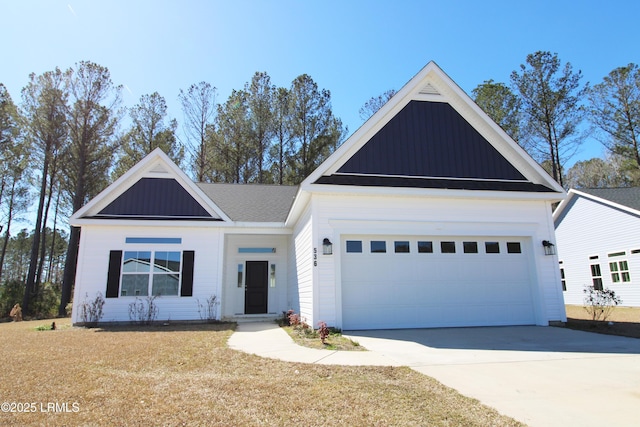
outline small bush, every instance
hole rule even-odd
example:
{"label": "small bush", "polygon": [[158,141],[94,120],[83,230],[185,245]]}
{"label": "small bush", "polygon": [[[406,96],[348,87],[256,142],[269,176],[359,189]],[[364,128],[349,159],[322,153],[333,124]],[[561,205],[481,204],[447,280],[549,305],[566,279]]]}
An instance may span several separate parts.
{"label": "small bush", "polygon": [[620,298],[616,296],[614,291],[609,289],[595,289],[594,286],[585,286],[583,290],[585,294],[584,301],[585,309],[589,314],[593,321],[606,321],[615,307],[622,302]]}
{"label": "small bush", "polygon": [[214,323],[217,319],[217,307],[219,303],[216,295],[212,295],[206,299],[206,304],[201,304],[197,298],[198,311],[200,318],[208,323]]}
{"label": "small bush", "polygon": [[318,325],[319,325],[318,334],[322,343],[325,344],[327,343],[325,342],[329,335],[330,331],[328,327],[327,326],[326,322],[322,321],[320,321]]}
{"label": "small bush", "polygon": [[128,308],[130,320],[139,324],[148,325],[152,324],[157,318],[159,311],[159,309],[155,302],[158,296],[147,296],[144,300],[140,299],[137,296],[134,302],[130,303]]}
{"label": "small bush", "polygon": [[295,313],[291,313],[289,316],[289,322],[290,326],[299,326],[303,327],[306,326],[302,321],[302,320],[299,314]]}
{"label": "small bush", "polygon": [[91,328],[96,327],[98,323],[103,316],[103,307],[105,303],[105,299],[99,291],[94,300],[90,302],[87,301],[88,297],[88,294],[85,295],[85,299],[79,306],[80,313],[80,317],[85,327]]}

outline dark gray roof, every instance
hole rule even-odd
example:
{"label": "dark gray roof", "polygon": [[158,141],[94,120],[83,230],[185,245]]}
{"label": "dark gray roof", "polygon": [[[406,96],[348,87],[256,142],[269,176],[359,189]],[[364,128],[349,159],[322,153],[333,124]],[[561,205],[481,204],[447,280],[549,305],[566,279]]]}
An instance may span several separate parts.
{"label": "dark gray roof", "polygon": [[291,186],[248,184],[221,184],[197,183],[198,187],[228,216],[234,221],[249,222],[285,222],[299,186]]}
{"label": "dark gray roof", "polygon": [[625,188],[609,188],[587,189],[577,189],[577,191],[589,194],[633,209],[640,210],[640,187],[627,187]]}

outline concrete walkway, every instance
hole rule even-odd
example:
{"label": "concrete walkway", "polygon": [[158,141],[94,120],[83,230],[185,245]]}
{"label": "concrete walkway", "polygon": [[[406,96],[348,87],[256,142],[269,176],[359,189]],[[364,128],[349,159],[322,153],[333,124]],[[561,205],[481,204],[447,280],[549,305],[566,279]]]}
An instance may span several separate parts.
{"label": "concrete walkway", "polygon": [[241,323],[228,342],[231,348],[261,356],[293,362],[345,365],[374,365],[407,366],[431,377],[467,396],[475,398],[505,414],[531,426],[638,426],[637,409],[640,405],[640,340],[550,327],[509,327],[358,331],[345,334],[371,351],[344,352],[310,349],[296,345],[288,335],[275,324],[261,323]]}
{"label": "concrete walkway", "polygon": [[301,346],[295,343],[285,331],[274,323],[270,322],[238,323],[237,329],[227,342],[230,348],[263,357],[292,362],[332,365],[371,366],[401,366],[401,363],[379,353],[370,351],[335,351],[319,349],[313,349]]}

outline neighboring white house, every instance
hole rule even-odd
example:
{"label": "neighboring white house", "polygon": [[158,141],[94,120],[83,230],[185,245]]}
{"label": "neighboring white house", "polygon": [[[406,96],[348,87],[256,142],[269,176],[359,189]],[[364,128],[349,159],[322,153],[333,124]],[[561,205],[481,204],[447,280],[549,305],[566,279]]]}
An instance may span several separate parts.
{"label": "neighboring white house", "polygon": [[100,292],[106,296],[103,321],[128,321],[128,306],[135,298],[160,292],[158,320],[199,320],[197,306],[213,294],[221,301],[217,317],[227,319],[280,314],[291,308],[315,328],[320,320],[344,329],[400,328],[537,324],[566,320],[557,256],[546,256],[542,241],[555,241],[551,205],[566,196],[562,188],[512,140],[432,61],[424,68],[297,187],[195,183],[157,149],[73,215],[70,224],[82,227],[75,289],[73,323],[79,323],[78,305]]}
{"label": "neighboring white house", "polygon": [[585,286],[612,289],[620,299],[623,306],[640,306],[640,187],[627,188],[591,189],[570,190],[567,199],[560,204],[554,213],[559,262],[566,304],[583,305]]}

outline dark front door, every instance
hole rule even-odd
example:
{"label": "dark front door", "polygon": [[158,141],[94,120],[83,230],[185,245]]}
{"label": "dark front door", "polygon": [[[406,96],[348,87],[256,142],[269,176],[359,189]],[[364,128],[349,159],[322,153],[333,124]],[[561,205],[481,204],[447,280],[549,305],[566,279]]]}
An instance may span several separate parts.
{"label": "dark front door", "polygon": [[245,314],[262,314],[267,313],[268,287],[268,261],[246,261],[246,268],[245,291]]}

